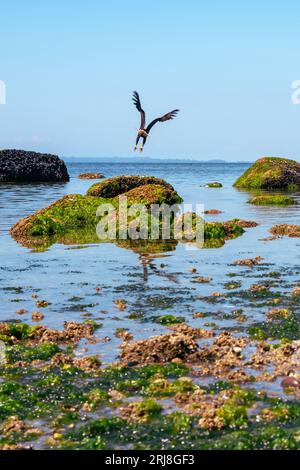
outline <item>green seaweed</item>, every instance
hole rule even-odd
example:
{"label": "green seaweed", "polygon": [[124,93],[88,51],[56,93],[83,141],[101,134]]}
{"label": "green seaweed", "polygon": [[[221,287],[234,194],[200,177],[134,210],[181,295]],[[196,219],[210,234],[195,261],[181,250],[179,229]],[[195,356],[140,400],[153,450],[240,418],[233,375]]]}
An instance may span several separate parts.
{"label": "green seaweed", "polygon": [[291,313],[285,318],[279,318],[275,321],[259,323],[260,324],[253,325],[248,328],[248,332],[250,336],[256,339],[261,340],[269,339],[269,338],[281,340],[296,340],[300,339],[300,322],[298,317],[295,314]]}
{"label": "green seaweed", "polygon": [[49,343],[50,344],[44,343],[46,344],[40,344],[33,347],[29,347],[19,344],[14,345],[6,347],[6,357],[9,362],[21,361],[28,362],[32,361],[37,360],[47,361],[57,353],[61,351],[59,347],[55,344]]}
{"label": "green seaweed", "polygon": [[249,200],[249,203],[256,205],[267,205],[284,206],[293,205],[297,204],[296,200],[290,197],[281,195],[267,196],[263,195],[265,196],[256,196]]}
{"label": "green seaweed", "polygon": [[[199,426],[199,416],[193,416],[180,411],[167,411],[163,398],[169,399],[178,395],[188,397],[200,387],[188,376],[189,368],[182,364],[171,363],[163,365],[158,364],[135,367],[115,365],[89,372],[85,372],[67,363],[56,366],[50,363],[46,366],[34,362],[27,367],[17,367],[21,354],[29,354],[29,361],[40,357],[44,361],[51,359],[55,351],[51,345],[30,345],[30,352],[18,347],[7,364],[1,366],[2,381],[0,385],[0,446],[20,444],[30,440],[32,445],[39,439],[39,432],[30,428],[36,428],[36,419],[42,419],[43,427],[48,428],[50,437],[44,441],[43,448],[63,449],[158,449],[299,449],[300,404],[295,401],[285,401],[260,395],[255,391],[234,386],[229,382],[220,382],[204,387],[201,392],[217,398],[228,394],[227,400],[216,409],[216,416],[224,424],[220,430],[208,430]],[[12,430],[7,433],[6,419],[13,416],[26,420],[29,426],[29,431]],[[262,419],[258,422],[248,414],[254,404]],[[272,423],[264,422],[264,409],[273,417]],[[124,410],[125,416],[118,416],[120,407]],[[8,347],[24,346],[20,344]]]}
{"label": "green seaweed", "polygon": [[153,318],[156,323],[159,323],[165,325],[181,323],[185,322],[185,318],[181,316],[167,315],[162,315],[164,316],[154,317]]}
{"label": "green seaweed", "polygon": [[209,182],[211,183],[207,183],[205,186],[209,188],[220,188],[224,186],[219,182]]}

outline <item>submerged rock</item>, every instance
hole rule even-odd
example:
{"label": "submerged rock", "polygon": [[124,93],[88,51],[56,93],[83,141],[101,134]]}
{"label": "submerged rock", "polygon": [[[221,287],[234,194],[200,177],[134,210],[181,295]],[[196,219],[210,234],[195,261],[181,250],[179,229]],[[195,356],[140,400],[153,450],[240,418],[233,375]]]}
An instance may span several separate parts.
{"label": "submerged rock", "polygon": [[83,173],[78,176],[79,179],[93,180],[91,179],[100,179],[104,178],[104,175],[100,173]]}
{"label": "submerged rock", "polygon": [[209,182],[211,183],[207,183],[205,186],[205,187],[210,188],[221,188],[224,186],[219,182]]}
{"label": "submerged rock", "polygon": [[[244,227],[251,227],[250,222],[238,219],[222,222],[212,222],[214,221],[205,222],[199,215],[194,212],[187,212],[176,217],[174,225],[175,231],[179,232],[182,231],[183,236],[182,241],[190,241],[194,235],[199,241],[201,238],[201,231],[203,231],[203,236],[204,242],[208,242],[211,240],[219,240],[223,241],[235,238],[242,235],[244,232]],[[187,216],[191,216],[188,219]],[[190,219],[191,223],[188,223]]]}
{"label": "submerged rock", "polygon": [[244,232],[244,225],[242,220],[238,219],[234,219],[229,221],[223,222],[209,222],[205,223],[204,230],[204,237],[207,241],[207,239],[222,239],[226,240],[234,238],[241,236]]}
{"label": "submerged rock", "polygon": [[207,215],[218,215],[222,213],[223,213],[223,211],[216,209],[208,209],[210,210],[205,210],[204,214],[205,213]]}
{"label": "submerged rock", "polygon": [[271,233],[276,236],[287,236],[291,238],[296,238],[300,237],[300,225],[299,225],[280,224],[282,225],[277,225],[272,227],[270,230]]}
{"label": "submerged rock", "polygon": [[296,161],[283,158],[273,157],[265,157],[258,160],[240,177],[237,180],[234,184],[235,187],[245,189],[268,189],[266,190],[277,189],[289,190],[291,191],[300,189],[300,164]]}
{"label": "submerged rock", "polygon": [[69,175],[65,164],[58,156],[54,155],[21,150],[2,150],[0,153],[0,182],[17,182],[21,183],[44,182],[65,182],[69,181]]}
{"label": "submerged rock", "polygon": [[249,203],[256,205],[278,205],[282,206],[293,205],[297,204],[297,201],[291,197],[279,195],[275,196],[269,196],[264,195],[260,196],[256,196],[249,200]]}
{"label": "submerged rock", "polygon": [[245,266],[254,266],[259,264],[264,258],[260,257],[262,256],[258,256],[254,258],[245,259],[241,259],[237,260],[233,263],[234,265]]}
{"label": "submerged rock", "polygon": [[234,222],[238,225],[243,228],[253,228],[258,226],[259,225],[256,221],[252,221],[239,219],[234,219]]}

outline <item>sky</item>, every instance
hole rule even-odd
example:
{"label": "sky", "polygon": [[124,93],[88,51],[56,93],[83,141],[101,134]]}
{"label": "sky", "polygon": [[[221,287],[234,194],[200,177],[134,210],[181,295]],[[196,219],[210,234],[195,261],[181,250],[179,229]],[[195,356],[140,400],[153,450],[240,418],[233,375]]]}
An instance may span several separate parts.
{"label": "sky", "polygon": [[231,161],[252,161],[264,155],[279,155],[300,160],[300,105],[291,104],[292,83],[300,78],[300,28],[300,1],[253,0],[247,3],[238,1],[165,0],[144,2],[133,0],[50,0],[39,1],[29,0],[1,0],[0,49],[0,80],[6,85],[6,105],[0,105],[0,148],[17,148],[55,153],[63,157],[133,157],[133,148],[140,117],[131,100],[132,90],[138,90],[148,120],[178,107],[181,113],[172,121],[157,124],[152,130],[145,148],[144,156],[162,158],[184,158],[202,160],[219,158]]}

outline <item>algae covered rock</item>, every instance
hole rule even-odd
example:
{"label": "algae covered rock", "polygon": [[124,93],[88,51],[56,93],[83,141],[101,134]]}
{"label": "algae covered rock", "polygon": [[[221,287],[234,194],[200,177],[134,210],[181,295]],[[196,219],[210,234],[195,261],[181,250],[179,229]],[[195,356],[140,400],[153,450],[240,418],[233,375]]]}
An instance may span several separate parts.
{"label": "algae covered rock", "polygon": [[156,336],[151,337],[145,340],[141,340],[131,343],[123,343],[121,346],[120,362],[123,364],[142,364],[165,363],[169,362],[175,359],[185,359],[190,355],[198,350],[197,342],[189,334],[169,333],[164,335]]}
{"label": "algae covered rock", "polygon": [[0,153],[0,182],[15,182],[24,183],[47,182],[65,182],[69,181],[69,175],[65,164],[58,156],[54,155],[21,150],[2,150]]}
{"label": "algae covered rock", "polygon": [[148,207],[153,204],[163,204],[163,203],[171,205],[175,204],[179,204],[182,202],[182,198],[178,194],[172,187],[168,185],[156,184],[144,184],[146,185],[139,186],[119,195],[118,198],[126,196],[128,204],[138,204],[136,203],[144,204]]}
{"label": "algae covered rock", "polygon": [[207,183],[205,186],[205,187],[210,188],[221,188],[223,187],[222,183],[218,182],[209,182],[211,183]]}
{"label": "algae covered rock", "polygon": [[245,230],[243,229],[256,226],[254,222],[239,220],[241,219],[235,219],[223,222],[217,222],[213,221],[207,222],[198,214],[194,212],[187,212],[177,216],[174,221],[174,234],[182,234],[180,241],[184,243],[191,243],[197,247],[206,248],[217,248],[223,246],[227,240],[230,240],[238,237],[244,234]]}
{"label": "algae covered rock", "polygon": [[237,220],[233,220],[225,222],[207,222],[204,227],[204,237],[206,240],[211,239],[221,239],[226,240],[234,238],[240,236],[244,233],[244,229],[242,225],[242,221]]}
{"label": "algae covered rock", "polygon": [[279,195],[275,196],[270,195],[270,196],[263,195],[261,196],[256,196],[249,200],[249,203],[256,205],[271,205],[284,206],[293,205],[297,204],[296,200],[288,196]]}
{"label": "algae covered rock", "polygon": [[87,195],[108,198],[112,198],[138,187],[145,185],[153,184],[163,186],[173,190],[175,189],[172,186],[162,179],[151,176],[119,176],[115,177],[109,178],[104,181],[100,183],[96,183],[88,190]]}
{"label": "algae covered rock", "polygon": [[[43,250],[55,243],[72,244],[79,244],[96,243],[100,241],[109,241],[126,248],[130,248],[139,253],[154,252],[158,249],[163,251],[174,249],[178,242],[191,242],[200,247],[218,247],[223,245],[225,241],[242,235],[244,231],[243,221],[236,220],[224,222],[205,222],[203,218],[195,213],[186,213],[179,215],[182,199],[172,186],[163,180],[152,177],[123,177],[111,178],[93,186],[85,195],[76,194],[65,196],[47,207],[17,222],[11,229],[11,234],[17,241],[25,246]],[[154,206],[158,211],[153,210]]]}
{"label": "algae covered rock", "polygon": [[258,160],[240,177],[237,180],[234,184],[235,187],[243,189],[267,189],[265,190],[280,189],[292,191],[300,189],[300,164],[296,161],[283,158],[273,157],[265,157]]}
{"label": "algae covered rock", "polygon": [[278,225],[274,226],[270,229],[270,233],[275,236],[287,236],[291,238],[300,238],[300,225],[299,225],[280,224],[282,225]]}
{"label": "algae covered rock", "polygon": [[[26,246],[32,246],[36,245],[49,246],[55,241],[65,243],[85,243],[100,242],[96,232],[97,225],[102,216],[96,213],[99,207],[109,204],[111,208],[115,209],[117,230],[117,238],[120,228],[119,215],[118,211],[123,195],[127,209],[136,204],[143,204],[146,210],[145,217],[149,215],[147,211],[151,204],[160,204],[164,203],[170,205],[182,203],[182,199],[171,185],[160,179],[151,177],[127,177],[123,176],[104,180],[99,191],[89,191],[85,196],[76,194],[65,196],[47,207],[17,222],[11,229],[12,236],[19,242]],[[128,223],[134,222],[134,214],[128,216]],[[174,213],[170,213],[170,218],[174,219]],[[91,188],[98,188],[98,183]],[[103,195],[97,197],[95,193]]]}
{"label": "algae covered rock", "polygon": [[73,229],[85,228],[89,226],[94,227],[97,221],[96,212],[99,205],[103,200],[96,198],[75,194],[63,197],[47,207],[21,220],[14,225],[11,230],[11,234],[17,241],[24,242],[28,240],[34,241],[34,237],[51,237],[51,236],[65,233]]}

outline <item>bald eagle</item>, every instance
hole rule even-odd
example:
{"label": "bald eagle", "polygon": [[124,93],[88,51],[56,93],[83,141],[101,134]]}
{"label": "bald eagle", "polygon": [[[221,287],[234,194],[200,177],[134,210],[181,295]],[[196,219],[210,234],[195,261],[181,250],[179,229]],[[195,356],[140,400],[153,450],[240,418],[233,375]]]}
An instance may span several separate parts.
{"label": "bald eagle", "polygon": [[179,111],[180,110],[176,109],[162,116],[155,119],[145,128],[145,112],[141,106],[139,95],[135,90],[133,93],[133,101],[137,109],[141,115],[141,122],[139,130],[137,135],[136,142],[134,149],[135,152],[138,147],[138,143],[141,137],[143,139],[143,143],[140,149],[141,153],[142,152],[148,136],[150,131],[154,125],[158,122],[164,122],[172,119],[176,116]]}

